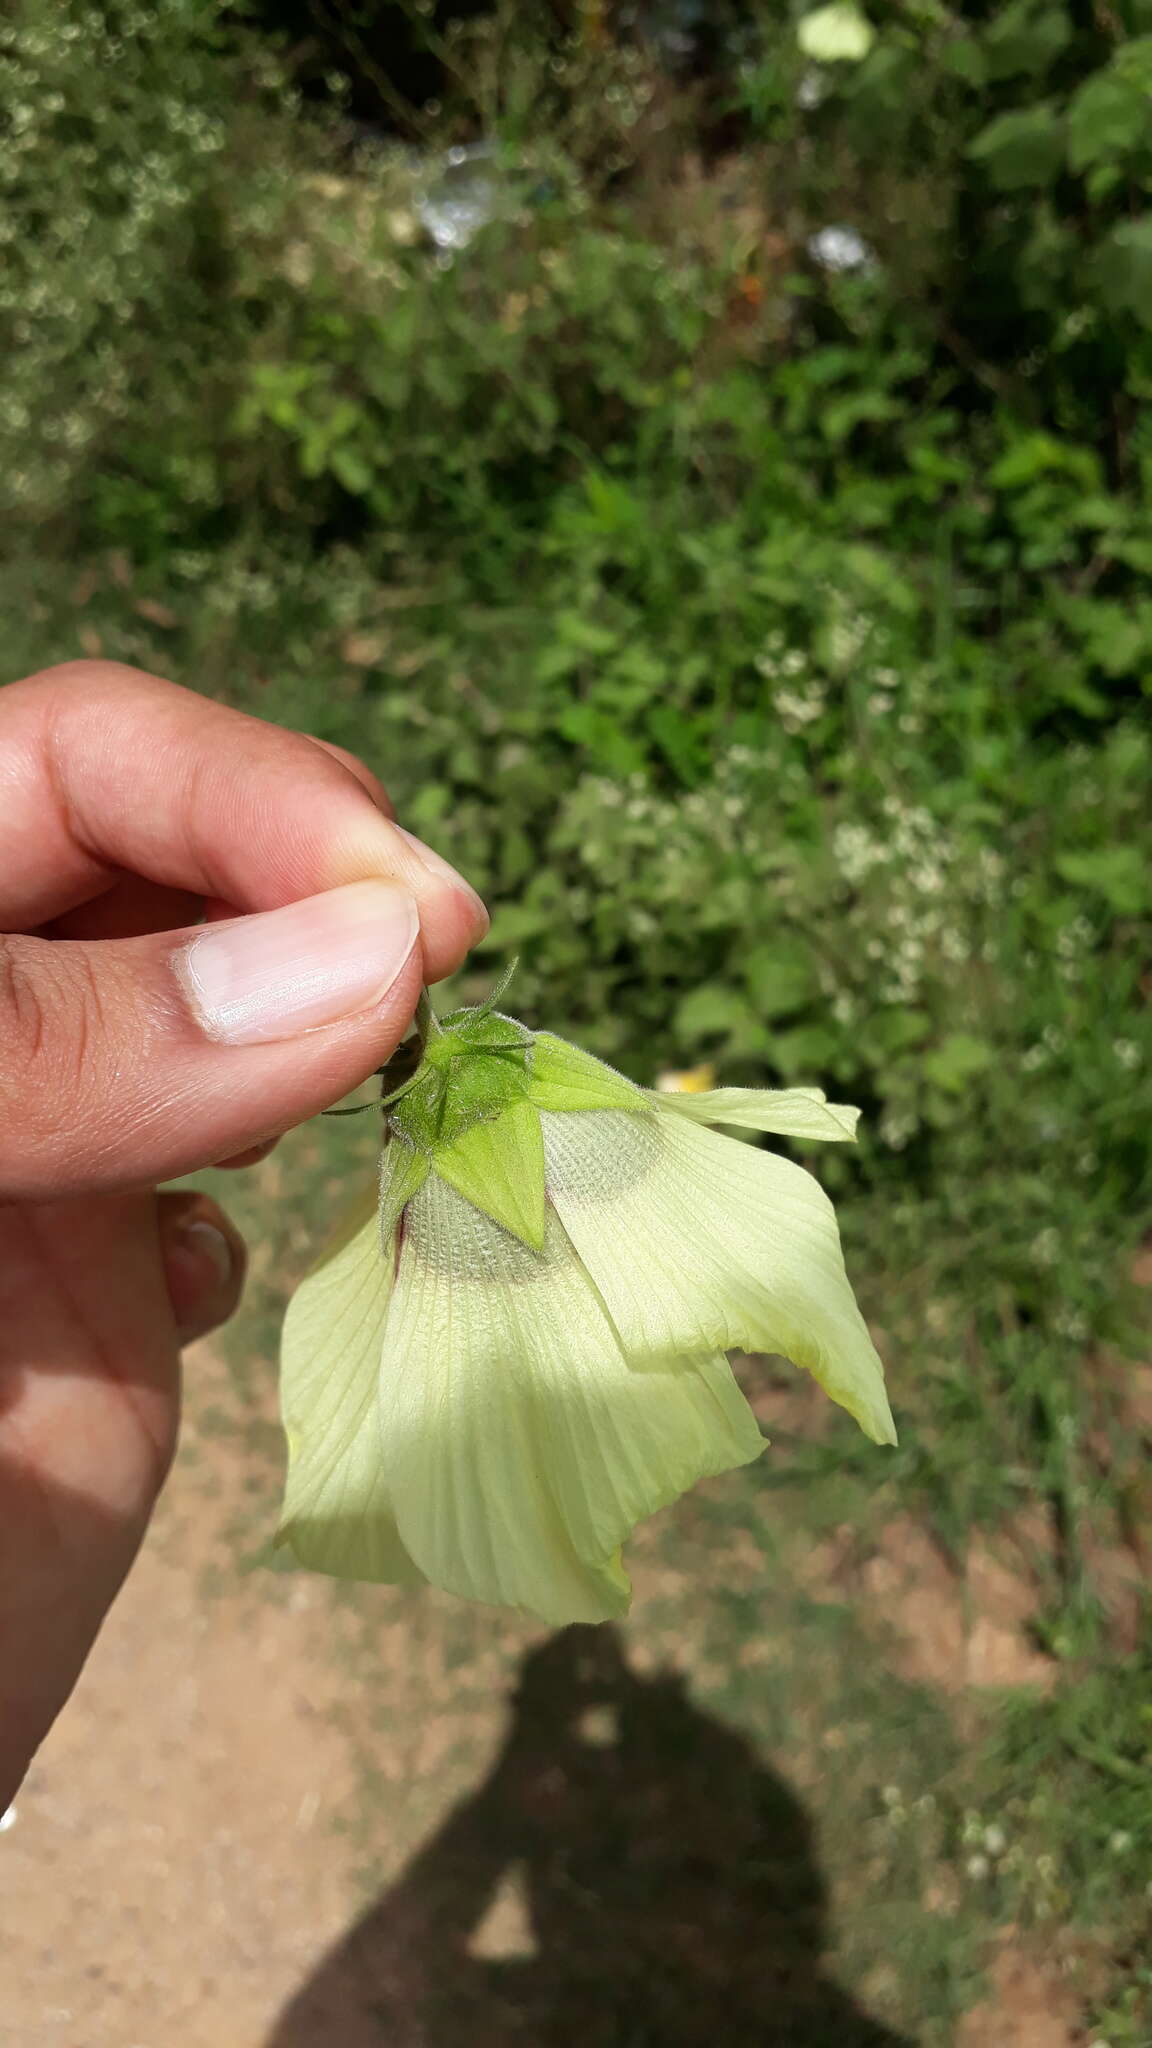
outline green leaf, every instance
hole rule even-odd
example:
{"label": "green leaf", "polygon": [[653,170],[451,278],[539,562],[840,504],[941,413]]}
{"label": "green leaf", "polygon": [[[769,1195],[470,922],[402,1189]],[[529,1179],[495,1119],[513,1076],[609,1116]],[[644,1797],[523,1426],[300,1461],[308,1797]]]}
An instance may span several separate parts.
{"label": "green leaf", "polygon": [[999,116],[986,126],[969,146],[968,154],[984,167],[992,183],[1005,191],[1047,186],[1058,173],[1063,157],[1063,127],[1051,105],[1039,105],[1032,108],[1008,112]]}
{"label": "green leaf", "polygon": [[883,422],[900,416],[904,408],[896,399],[881,391],[862,391],[832,400],[823,408],[820,419],[821,431],[833,445],[841,443],[851,435],[857,426],[870,422]]}
{"label": "green leaf", "polygon": [[838,1050],[837,1036],[826,1026],[812,1024],[789,1030],[773,1032],[770,1041],[770,1051],[773,1062],[785,1076],[824,1070]]}
{"label": "green leaf", "polygon": [[1094,265],[1101,296],[1113,312],[1130,312],[1146,327],[1152,328],[1152,213],[1145,213],[1116,225],[1098,247]]}
{"label": "green leaf", "polygon": [[539,1111],[527,1100],[514,1101],[494,1122],[476,1123],[433,1153],[432,1169],[469,1202],[535,1251],[543,1249],[545,1214],[544,1153]]}
{"label": "green leaf", "polygon": [[689,787],[695,786],[707,768],[709,757],[704,733],[700,725],[671,705],[659,703],[647,710],[646,723],[649,731],[682,783]]}
{"label": "green leaf", "polygon": [[691,1044],[702,1039],[723,1036],[745,1030],[756,1022],[746,997],[738,991],[727,987],[706,985],[690,991],[677,1006],[673,1019],[675,1032],[682,1041]]}
{"label": "green leaf", "polygon": [[342,443],[333,449],[329,458],[329,467],[343,488],[354,496],[363,496],[369,491],[374,481],[374,472],[361,453],[348,443]]}
{"label": "green leaf", "polygon": [[1146,88],[1131,79],[1106,71],[1089,79],[1074,95],[1068,109],[1068,163],[1074,171],[1082,171],[1091,165],[1126,156],[1141,146],[1148,146],[1152,115],[1152,101]]}
{"label": "green leaf", "polygon": [[1126,603],[1095,597],[1067,602],[1063,608],[1064,616],[1078,633],[1089,659],[1111,677],[1136,676],[1147,671],[1152,655],[1152,602],[1131,599]]}
{"label": "green leaf", "polygon": [[941,1045],[926,1055],[923,1065],[924,1074],[928,1080],[948,1093],[961,1094],[969,1083],[992,1064],[995,1054],[991,1045],[968,1034],[956,1033],[945,1038]]}
{"label": "green leaf", "polygon": [[1014,4],[995,10],[984,33],[983,43],[989,78],[996,79],[1025,75],[1036,77],[1047,70],[1068,44],[1072,33],[1070,17],[1063,7],[1039,4],[1034,0],[1014,0]]}
{"label": "green leaf", "polygon": [[745,958],[744,972],[749,994],[759,1014],[766,1019],[773,1019],[793,1014],[803,1009],[818,993],[818,982],[814,963],[808,951],[797,944],[754,946]]}
{"label": "green leaf", "polygon": [[960,35],[943,44],[940,61],[943,69],[969,85],[978,88],[985,84],[988,69],[987,60],[980,44],[973,37]]}
{"label": "green leaf", "polygon": [[508,902],[497,907],[485,944],[496,951],[537,936],[552,924],[554,913],[542,904]]}
{"label": "green leaf", "polygon": [[1064,855],[1057,858],[1055,866],[1062,879],[1088,889],[1102,897],[1113,911],[1122,916],[1137,916],[1146,909],[1149,899],[1149,877],[1147,857],[1140,847],[1129,845],[1113,845]]}
{"label": "green leaf", "polygon": [[557,721],[557,728],[566,739],[586,749],[596,762],[611,774],[622,779],[643,769],[647,760],[646,749],[607,712],[594,704],[578,703],[565,708]]}
{"label": "green leaf", "polygon": [[995,488],[1014,489],[1028,486],[1044,475],[1067,474],[1087,489],[1099,484],[1099,463],[1093,451],[1063,441],[1043,430],[1017,433],[1004,452],[990,468],[986,480]]}
{"label": "green leaf", "polygon": [[1128,82],[1137,85],[1144,91],[1152,95],[1152,35],[1143,34],[1120,44],[1115,51],[1112,60],[1112,68]]}
{"label": "green leaf", "polygon": [[880,1009],[871,1021],[870,1032],[877,1052],[886,1057],[895,1057],[905,1052],[910,1047],[923,1041],[929,1033],[930,1020],[925,1012],[907,1007],[894,1005]]}

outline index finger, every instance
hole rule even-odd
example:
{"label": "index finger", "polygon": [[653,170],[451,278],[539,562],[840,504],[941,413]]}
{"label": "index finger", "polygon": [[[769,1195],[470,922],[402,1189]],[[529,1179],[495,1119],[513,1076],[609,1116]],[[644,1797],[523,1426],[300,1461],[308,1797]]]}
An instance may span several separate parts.
{"label": "index finger", "polygon": [[311,743],[327,752],[331,757],[343,765],[360,783],[368,793],[379,810],[390,820],[395,821],[396,812],[388,792],[384,786],[362,760],[338,744],[312,734],[305,734]]}
{"label": "index finger", "polygon": [[272,909],[356,880],[387,876],[403,882],[418,902],[427,978],[451,972],[486,927],[484,908],[468,884],[444,863],[429,864],[380,808],[359,774],[326,746],[126,666],[73,661],[0,689],[0,931],[30,931],[93,897],[118,871],[222,901],[241,912]]}

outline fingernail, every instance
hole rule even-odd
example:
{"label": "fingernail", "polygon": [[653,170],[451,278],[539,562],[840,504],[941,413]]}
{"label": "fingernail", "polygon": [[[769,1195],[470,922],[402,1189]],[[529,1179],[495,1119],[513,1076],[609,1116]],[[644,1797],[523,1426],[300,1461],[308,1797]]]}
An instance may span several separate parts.
{"label": "fingernail", "polygon": [[189,1342],[219,1322],[222,1314],[231,1311],[243,1277],[244,1255],[217,1224],[202,1215],[176,1219],[165,1217],[161,1225],[164,1275],[181,1343]]}
{"label": "fingernail", "polygon": [[212,1039],[232,1044],[266,1043],[288,1038],[369,1009],[383,998],[407,962],[420,931],[416,902],[406,890],[392,882],[366,881],[351,884],[279,909],[208,927],[196,936],[174,963],[182,988],[204,1032]]}
{"label": "fingernail", "polygon": [[233,1252],[223,1232],[215,1225],[205,1219],[196,1219],[180,1225],[172,1234],[173,1248],[200,1268],[209,1267],[218,1285],[225,1288],[231,1281],[233,1274]]}
{"label": "fingernail", "polygon": [[402,826],[396,828],[423,866],[432,874],[449,882],[471,902],[483,923],[483,933],[489,929],[490,917],[486,905],[478,893],[446,859],[425,844],[422,840]]}

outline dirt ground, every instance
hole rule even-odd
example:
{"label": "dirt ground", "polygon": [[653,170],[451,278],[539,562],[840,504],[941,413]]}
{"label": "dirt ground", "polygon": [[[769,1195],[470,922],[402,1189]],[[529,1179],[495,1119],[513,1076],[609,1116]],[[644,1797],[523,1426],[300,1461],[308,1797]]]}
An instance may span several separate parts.
{"label": "dirt ground", "polygon": [[[591,1630],[558,1636],[439,1597],[340,1587],[315,1576],[241,1570],[273,1522],[276,1480],[270,1386],[239,1401],[225,1365],[204,1346],[188,1360],[189,1413],[177,1465],[141,1558],[70,1705],[43,1749],[0,1836],[1,2038],[5,2048],[586,2048],[650,2048],[715,2040],[719,2012],[732,2048],[917,2048],[857,2007],[826,1970],[827,1903],[804,1808],[743,1737],[693,1705],[662,1644]],[[918,1679],[937,1689],[1002,1679],[1018,1616],[997,1580],[967,1642],[936,1557],[899,1522],[868,1569],[920,1642]],[[1058,1977],[1009,1939],[998,1947],[984,1997],[962,2023],[956,2048],[1074,2048],[1085,2040]],[[637,1587],[654,1613],[667,1583],[640,1558]]]}
{"label": "dirt ground", "polygon": [[[245,1506],[248,1459],[241,1440],[213,1430],[216,1402],[227,1398],[225,1369],[202,1349],[188,1358],[189,1417],[177,1463],[148,1540],[72,1700],[41,1752],[0,1835],[0,1912],[4,1958],[0,2038],[7,2048],[257,2048],[269,2038],[281,2009],[364,1904],[366,1754],[378,1743],[381,1700],[351,1673],[341,1590],[318,1577],[235,1573],[231,1535]],[[428,1784],[411,1749],[428,1733],[427,1710],[444,1672],[429,1669],[429,1646],[416,1639],[404,1659],[380,1645],[400,1737],[389,1768]],[[400,1868],[425,1823],[438,1817],[417,1798],[396,1802],[392,1837],[371,1842],[372,1875]],[[504,1693],[495,1672],[489,1701],[469,1699],[466,1755],[481,1758],[498,1738]],[[445,1805],[460,1791],[458,1768],[442,1777]],[[450,1745],[459,1733],[448,1720],[438,1733]]]}

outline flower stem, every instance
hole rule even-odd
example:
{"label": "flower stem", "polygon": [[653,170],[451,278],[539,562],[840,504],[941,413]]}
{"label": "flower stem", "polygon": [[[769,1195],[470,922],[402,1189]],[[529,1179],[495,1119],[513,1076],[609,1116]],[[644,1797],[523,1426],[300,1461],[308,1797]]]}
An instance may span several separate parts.
{"label": "flower stem", "polygon": [[422,1053],[430,1038],[440,1035],[440,1024],[432,1005],[430,993],[427,987],[422,987],[415,1014],[415,1027]]}

